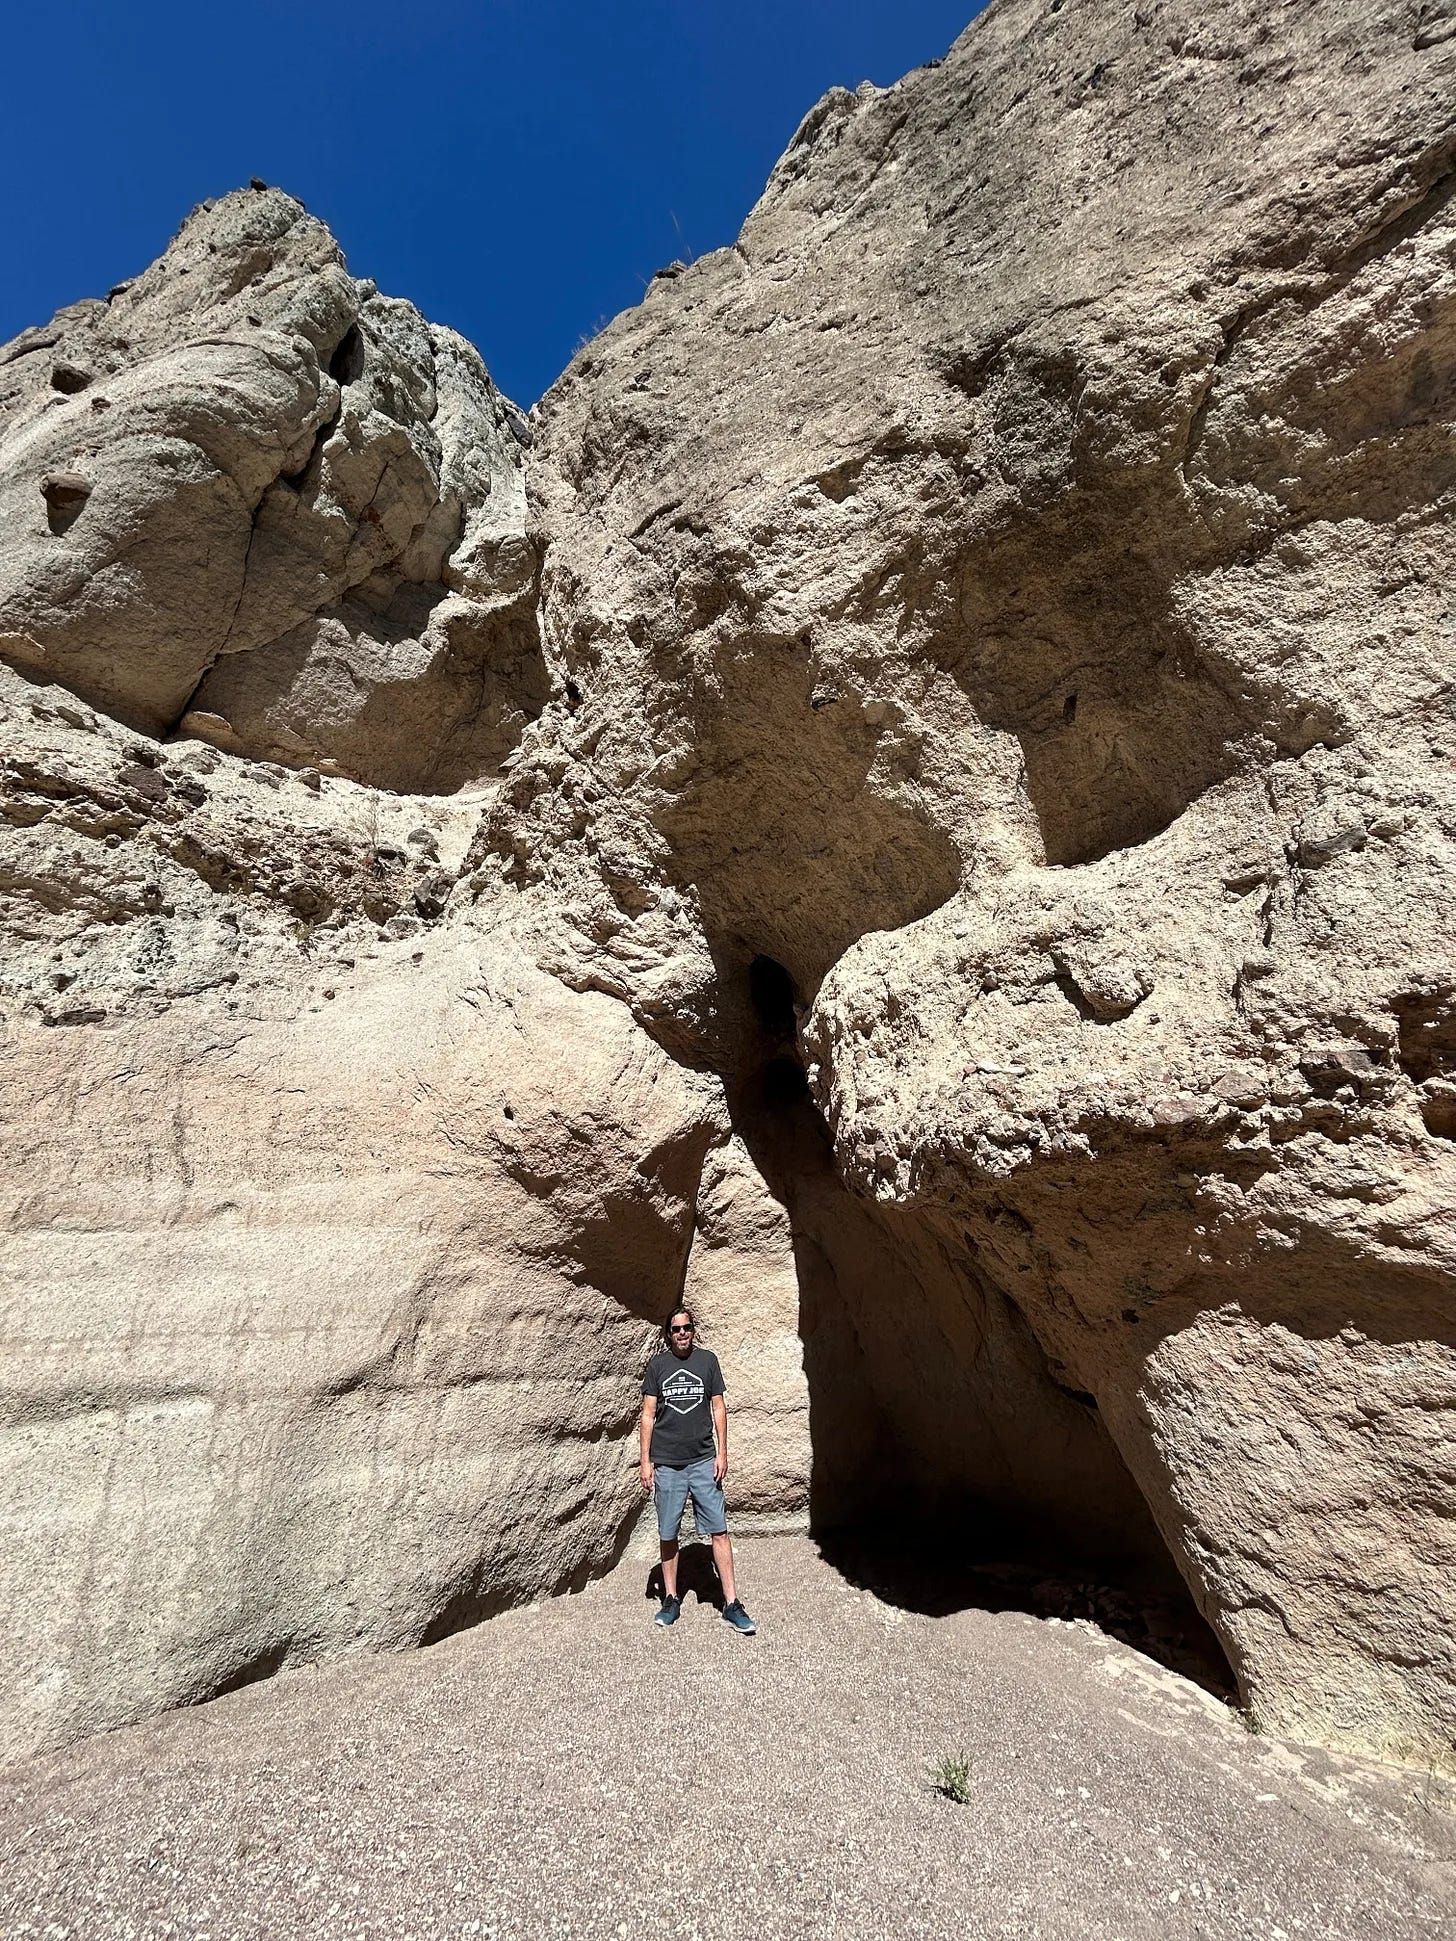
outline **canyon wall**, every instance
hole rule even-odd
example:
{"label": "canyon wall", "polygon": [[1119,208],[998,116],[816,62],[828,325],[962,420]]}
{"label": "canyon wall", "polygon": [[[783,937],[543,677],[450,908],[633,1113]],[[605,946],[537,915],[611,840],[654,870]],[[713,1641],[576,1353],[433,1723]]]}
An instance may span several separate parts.
{"label": "canyon wall", "polygon": [[931,68],[814,107],[732,248],[668,270],[579,356],[525,422],[462,341],[349,276],[328,233],[284,194],[255,186],[200,209],[147,275],[0,350],[0,617],[7,1220],[2,1434],[10,1751],[58,1740],[358,1644],[412,1643],[608,1566],[633,1527],[636,1378],[651,1327],[685,1286],[725,1359],[735,1403],[739,1527],[821,1527],[887,1512],[1181,1576],[1221,1641],[1256,1725],[1321,1743],[1446,1765],[1456,1738],[1456,984],[1452,948],[1456,635],[1448,612],[1456,393],[1456,17],[1434,4],[1000,0]]}

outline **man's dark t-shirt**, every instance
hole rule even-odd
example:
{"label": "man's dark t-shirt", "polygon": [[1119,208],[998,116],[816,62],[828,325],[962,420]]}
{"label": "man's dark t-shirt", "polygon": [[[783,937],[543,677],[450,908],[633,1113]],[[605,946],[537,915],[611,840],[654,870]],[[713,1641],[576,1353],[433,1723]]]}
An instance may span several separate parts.
{"label": "man's dark t-shirt", "polygon": [[696,1346],[683,1358],[666,1349],[654,1354],[643,1377],[642,1394],[656,1398],[657,1406],[649,1453],[652,1462],[676,1469],[715,1455],[716,1447],[709,1404],[711,1398],[727,1392],[718,1361],[713,1352]]}

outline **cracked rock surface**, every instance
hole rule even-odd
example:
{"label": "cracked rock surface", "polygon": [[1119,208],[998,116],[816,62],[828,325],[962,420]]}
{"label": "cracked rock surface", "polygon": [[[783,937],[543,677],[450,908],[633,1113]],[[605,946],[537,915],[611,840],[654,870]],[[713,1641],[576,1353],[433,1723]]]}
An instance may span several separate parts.
{"label": "cracked rock surface", "polygon": [[724,1357],[744,1437],[735,1513],[771,1530],[916,1516],[989,1547],[1023,1540],[1192,1594],[1257,1725],[1298,1740],[1444,1767],[1456,1742],[1456,904],[1456,638],[1448,611],[1456,466],[1456,44],[1443,6],[999,0],[945,56],[889,89],[834,90],[806,118],[734,246],[670,271],[578,355],[526,425],[464,342],[349,275],[328,232],[279,191],[247,189],[197,211],[151,271],[0,350],[0,1000],[6,1057],[5,1509],[11,1751],[50,1744],[355,1644],[414,1642],[606,1567],[630,1534],[635,1373],[650,1326],[686,1286]]}

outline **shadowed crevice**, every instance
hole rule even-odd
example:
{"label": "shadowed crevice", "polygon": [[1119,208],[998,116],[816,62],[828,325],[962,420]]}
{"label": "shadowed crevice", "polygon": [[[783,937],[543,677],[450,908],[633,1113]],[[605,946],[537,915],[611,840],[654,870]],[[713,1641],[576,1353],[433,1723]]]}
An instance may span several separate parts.
{"label": "shadowed crevice", "polygon": [[800,1295],[799,1317],[812,1449],[810,1524],[835,1568],[906,1608],[941,1612],[968,1606],[1094,1617],[1107,1630],[1224,1695],[1232,1688],[1229,1670],[1091,1396],[1071,1389],[1015,1307],[982,1269],[970,1237],[931,1214],[859,1200],[840,1181],[828,1129],[811,1096],[798,1040],[799,992],[786,966],[759,950],[738,968],[746,1023],[742,1060],[728,1087],[733,1126],[789,1220]]}

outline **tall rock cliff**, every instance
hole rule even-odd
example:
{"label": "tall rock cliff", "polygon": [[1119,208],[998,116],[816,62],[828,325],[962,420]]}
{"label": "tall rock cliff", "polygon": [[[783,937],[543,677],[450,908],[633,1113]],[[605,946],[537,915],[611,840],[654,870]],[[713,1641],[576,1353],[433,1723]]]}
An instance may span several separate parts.
{"label": "tall rock cliff", "polygon": [[1423,4],[1001,0],[940,61],[887,90],[834,91],[808,115],[734,247],[671,271],[576,358],[526,427],[465,344],[348,276],[328,233],[277,191],[245,190],[197,213],[151,272],[0,351],[0,634],[8,791],[0,853],[8,1181],[3,1409],[11,1748],[45,1743],[358,1643],[408,1643],[605,1566],[631,1527],[634,1373],[651,1322],[686,1283],[741,1374],[743,1507],[767,1526],[918,1512],[972,1541],[1019,1534],[1149,1572],[1175,1564],[1221,1640],[1256,1723],[1303,1739],[1449,1765],[1456,1736],[1456,891],[1456,639],[1447,610],[1456,461],[1456,16]]}

